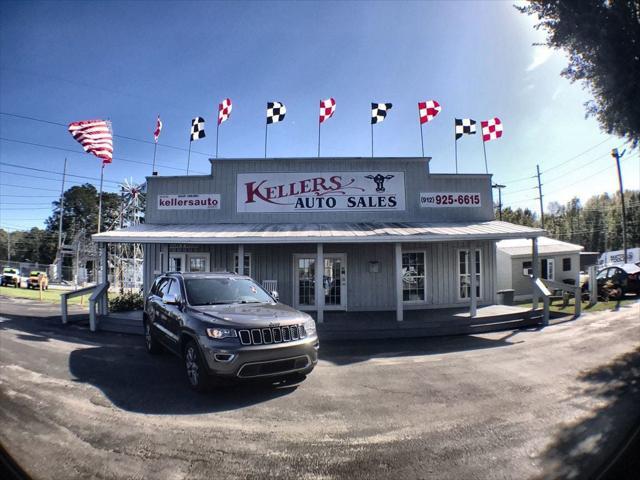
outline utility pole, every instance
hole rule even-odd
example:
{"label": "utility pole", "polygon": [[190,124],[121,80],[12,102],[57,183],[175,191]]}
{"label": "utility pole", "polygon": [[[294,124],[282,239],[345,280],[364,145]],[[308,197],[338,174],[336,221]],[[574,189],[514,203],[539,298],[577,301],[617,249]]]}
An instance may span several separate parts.
{"label": "utility pole", "polygon": [[11,259],[11,243],[10,239],[11,233],[7,228],[7,259],[10,263]]}
{"label": "utility pole", "polygon": [[60,199],[59,227],[58,244],[58,254],[57,277],[58,281],[62,281],[63,252],[62,251],[62,228],[63,224],[64,202],[64,191],[66,174],[67,158],[65,158],[64,163],[62,181]]}
{"label": "utility pole", "polygon": [[504,185],[498,184],[496,183],[492,185],[492,188],[494,188],[498,189],[498,202],[499,216],[499,220],[502,221],[502,205],[501,192],[502,188],[506,188],[506,186]]}
{"label": "utility pole", "polygon": [[543,197],[541,187],[542,187],[541,180],[541,175],[539,167],[539,165],[536,165],[537,171],[538,188],[539,196],[540,209],[541,219],[541,228],[544,229],[544,220],[543,201]]}
{"label": "utility pole", "polygon": [[623,240],[624,262],[626,265],[627,261],[627,248],[626,225],[626,212],[624,194],[622,178],[620,164],[620,158],[624,156],[626,149],[619,155],[617,147],[611,150],[611,156],[616,159],[618,177],[619,181],[620,195],[621,199],[622,213],[622,232]]}

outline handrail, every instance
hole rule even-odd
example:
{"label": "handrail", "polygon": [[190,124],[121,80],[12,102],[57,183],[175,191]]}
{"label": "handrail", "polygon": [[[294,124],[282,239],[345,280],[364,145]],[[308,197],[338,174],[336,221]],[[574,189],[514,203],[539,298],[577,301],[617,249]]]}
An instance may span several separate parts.
{"label": "handrail", "polygon": [[[68,299],[78,296],[82,296],[91,293],[89,300],[89,309],[90,331],[97,331],[98,316],[106,315],[108,311],[107,292],[110,284],[108,283],[99,284],[72,291],[63,293],[61,295],[61,303],[62,323],[65,324],[68,322]],[[98,308],[98,312],[96,315],[96,305]]]}
{"label": "handrail", "polygon": [[89,309],[90,321],[90,329],[92,332],[97,330],[98,318],[96,314],[96,304],[98,307],[99,315],[103,316],[108,314],[107,292],[109,288],[109,283],[108,282],[97,285],[95,290],[89,299],[90,311]]}
{"label": "handrail", "polygon": [[560,290],[574,295],[574,317],[580,317],[581,313],[582,290],[580,286],[572,285],[564,283],[546,279],[542,280],[550,289]]}
{"label": "handrail", "polygon": [[532,275],[528,275],[536,292],[536,294],[541,296],[543,301],[543,326],[548,326],[549,322],[549,313],[550,301],[551,293],[543,282],[540,278],[536,278]]}
{"label": "handrail", "polygon": [[92,285],[94,286],[85,287],[77,290],[66,292],[60,294],[61,300],[61,309],[62,323],[66,324],[68,320],[68,307],[67,303],[68,299],[78,296],[83,296],[95,290],[98,285]]}

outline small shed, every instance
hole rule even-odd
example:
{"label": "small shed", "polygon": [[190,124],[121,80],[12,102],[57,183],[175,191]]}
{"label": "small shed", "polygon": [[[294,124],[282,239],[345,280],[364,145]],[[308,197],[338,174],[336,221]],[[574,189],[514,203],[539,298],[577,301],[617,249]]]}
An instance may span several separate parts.
{"label": "small shed", "polygon": [[[513,289],[516,300],[526,300],[532,297],[530,281],[527,276],[533,273],[531,242],[524,239],[507,239],[497,242],[496,247],[497,273],[497,284],[499,290],[508,289]],[[584,247],[546,237],[539,237],[538,244],[541,278],[578,285],[580,266],[580,253]]]}

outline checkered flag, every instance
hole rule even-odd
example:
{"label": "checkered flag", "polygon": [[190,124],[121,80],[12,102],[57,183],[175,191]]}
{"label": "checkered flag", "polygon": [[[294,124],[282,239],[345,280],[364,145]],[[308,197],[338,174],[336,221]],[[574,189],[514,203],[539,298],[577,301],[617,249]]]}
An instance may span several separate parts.
{"label": "checkered flag", "polygon": [[371,124],[376,124],[382,122],[386,117],[388,109],[389,111],[392,107],[392,103],[371,103]]}
{"label": "checkered flag", "polygon": [[483,141],[485,142],[496,139],[501,137],[503,133],[503,126],[500,119],[496,117],[486,121],[481,121],[482,135]]}
{"label": "checkered flag", "polygon": [[192,124],[190,138],[191,142],[205,137],[204,125],[205,121],[202,117],[197,117],[192,120]]}
{"label": "checkered flag", "polygon": [[320,110],[319,123],[323,123],[327,119],[331,117],[334,113],[336,108],[336,101],[332,98],[328,98],[330,99],[320,101]]}
{"label": "checkered flag", "polygon": [[280,102],[267,102],[267,119],[266,123],[270,124],[282,121],[285,117],[286,113],[286,108],[284,104]]}
{"label": "checkered flag", "polygon": [[230,116],[232,109],[232,103],[231,99],[227,98],[219,104],[218,121],[218,125],[226,121]]}
{"label": "checkered flag", "polygon": [[442,109],[442,108],[438,102],[434,100],[427,101],[418,103],[420,122],[422,124],[432,120]]}
{"label": "checkered flag", "polygon": [[476,121],[471,119],[465,118],[466,119],[461,119],[455,118],[455,136],[456,140],[457,140],[466,134],[476,134]]}

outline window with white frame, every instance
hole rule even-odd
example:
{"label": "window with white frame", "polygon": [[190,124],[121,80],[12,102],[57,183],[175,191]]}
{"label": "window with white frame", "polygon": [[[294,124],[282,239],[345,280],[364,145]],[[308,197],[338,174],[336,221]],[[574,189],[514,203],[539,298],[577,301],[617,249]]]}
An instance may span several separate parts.
{"label": "window with white frame", "polygon": [[402,253],[402,274],[403,302],[426,302],[425,255],[425,251],[410,251]]}
{"label": "window with white frame", "polygon": [[[252,257],[251,253],[244,253],[244,271],[242,274],[247,276],[251,276],[252,270]],[[238,259],[239,259],[238,253],[234,253],[234,272],[239,274],[239,263]]]}
{"label": "window with white frame", "polygon": [[[458,295],[460,300],[470,299],[471,295],[471,266],[469,262],[470,258],[470,250],[458,250]],[[481,298],[483,289],[482,282],[483,275],[482,268],[482,257],[480,249],[475,249],[475,260],[476,282],[476,298]]]}

